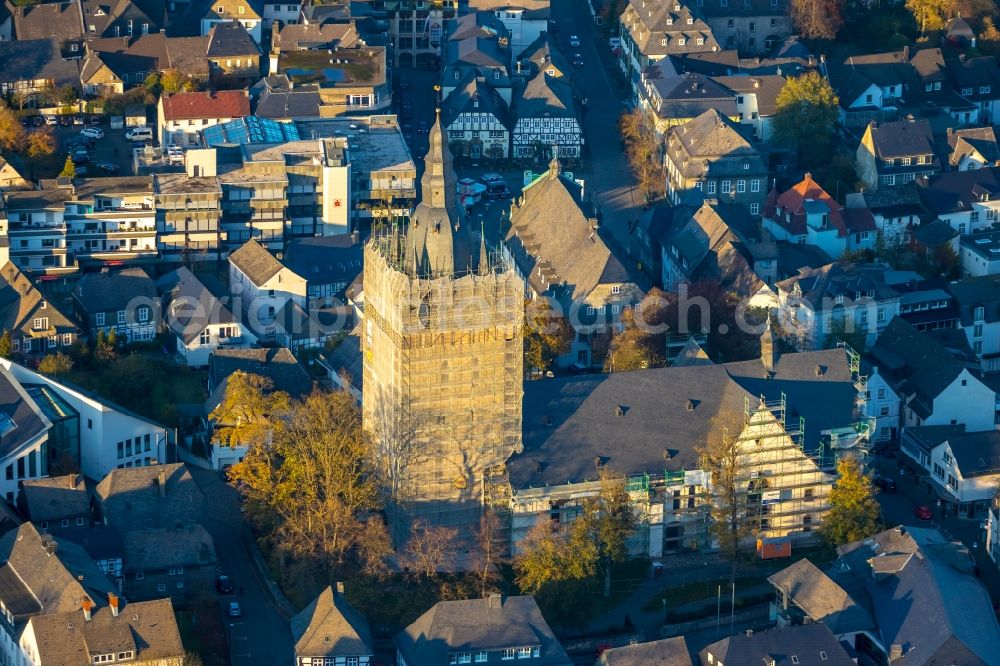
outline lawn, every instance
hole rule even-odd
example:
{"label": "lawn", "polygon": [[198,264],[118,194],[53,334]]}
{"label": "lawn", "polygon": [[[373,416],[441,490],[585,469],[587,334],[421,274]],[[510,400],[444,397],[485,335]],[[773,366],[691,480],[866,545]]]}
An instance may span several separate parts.
{"label": "lawn", "polygon": [[[729,577],[694,582],[665,590],[644,604],[642,610],[652,612],[662,609],[664,599],[668,601],[668,606],[672,608],[686,604],[707,599],[715,599],[721,584],[723,597],[728,598],[727,594],[729,590]],[[767,576],[754,576],[736,578],[736,587],[737,591],[762,584],[767,580]]]}

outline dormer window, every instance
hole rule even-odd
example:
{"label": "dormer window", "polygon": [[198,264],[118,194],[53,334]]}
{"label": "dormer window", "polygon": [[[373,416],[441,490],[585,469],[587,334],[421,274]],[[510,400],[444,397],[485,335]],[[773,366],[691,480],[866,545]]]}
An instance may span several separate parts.
{"label": "dormer window", "polygon": [[682,37],[678,39],[680,45],[682,46],[686,45],[687,39],[684,37]]}
{"label": "dormer window", "polygon": [[666,46],[668,43],[668,39],[665,37],[661,39],[661,46]]}
{"label": "dormer window", "polygon": [[672,17],[668,17],[666,20],[666,24],[669,25],[673,25],[673,19]]}
{"label": "dormer window", "polygon": [[221,15],[222,14],[224,14],[224,6],[220,5],[217,8],[217,13]]}
{"label": "dormer window", "polygon": [[982,94],[986,94],[990,93],[992,87],[988,86],[981,86],[979,89],[979,93]]}
{"label": "dormer window", "polygon": [[693,18],[692,17],[688,17],[687,19],[687,23],[688,25],[692,25],[694,22]]}

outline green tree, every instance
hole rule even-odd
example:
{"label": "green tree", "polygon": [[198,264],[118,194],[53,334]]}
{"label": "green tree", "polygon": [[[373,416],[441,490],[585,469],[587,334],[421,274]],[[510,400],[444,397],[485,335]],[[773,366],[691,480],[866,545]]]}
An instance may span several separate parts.
{"label": "green tree", "polygon": [[224,398],[209,416],[214,423],[213,439],[222,446],[234,446],[249,445],[263,442],[272,436],[273,430],[283,424],[281,418],[290,408],[290,397],[282,391],[275,391],[273,381],[269,378],[257,374],[236,370],[227,380]]}
{"label": "green tree", "polygon": [[529,373],[533,370],[547,370],[559,356],[569,352],[574,334],[572,327],[566,318],[554,308],[547,297],[540,297],[525,301],[524,335],[524,370]]}
{"label": "green tree", "polygon": [[144,80],[143,85],[150,94],[156,95],[160,94],[162,87],[160,81],[160,75],[156,72],[150,72]]}
{"label": "green tree", "polygon": [[172,94],[180,92],[193,90],[194,86],[193,82],[189,76],[175,69],[167,69],[160,77],[159,83],[163,94]]}
{"label": "green tree", "polygon": [[543,520],[535,525],[520,544],[520,553],[514,560],[515,581],[522,592],[536,595],[552,583],[574,580],[579,581],[593,577],[596,572],[599,553],[578,521],[574,521],[568,525],[556,524]]}
{"label": "green tree", "polygon": [[593,545],[593,549],[597,555],[596,564],[603,581],[603,596],[610,596],[611,587],[612,565],[624,561],[628,555],[627,540],[637,528],[639,518],[629,493],[626,476],[609,471],[602,471],[600,493],[595,497],[585,499],[583,503],[583,511],[576,521],[580,525],[574,525],[574,529],[581,529]]}
{"label": "green tree", "polygon": [[948,21],[955,13],[957,6],[956,0],[905,0],[905,7],[913,16],[922,34],[932,31],[941,30],[945,28]]}
{"label": "green tree", "polygon": [[777,142],[796,147],[800,158],[807,163],[817,163],[829,157],[830,148],[838,113],[838,99],[826,78],[816,72],[810,72],[801,76],[789,78],[779,92],[776,100],[777,112],[773,121],[774,137]]}
{"label": "green tree", "polygon": [[880,510],[875,497],[871,481],[862,471],[860,464],[854,458],[843,458],[837,464],[838,477],[829,495],[830,509],[823,518],[819,533],[832,544],[836,546],[866,538],[882,529],[879,522]]}
{"label": "green tree", "polygon": [[369,518],[379,507],[379,490],[373,468],[374,453],[371,439],[363,429],[360,409],[347,392],[313,393],[301,402],[293,403],[281,418],[275,418],[275,406],[261,404],[256,387],[250,395],[259,405],[248,417],[261,420],[263,414],[271,424],[271,436],[252,436],[247,454],[242,462],[229,469],[229,479],[239,486],[248,501],[248,511],[256,522],[267,520],[274,526],[273,539],[281,550],[294,556],[315,558],[320,565],[328,568],[359,548],[368,533]]}
{"label": "green tree", "polygon": [[73,366],[73,362],[71,358],[62,352],[55,352],[57,353],[45,355],[39,362],[38,369],[41,373],[57,376],[64,374],[72,370]]}
{"label": "green tree", "polygon": [[73,105],[78,101],[79,97],[77,89],[71,85],[64,85],[58,89],[56,96],[58,101],[64,106],[69,106]]}
{"label": "green tree", "polygon": [[4,330],[0,338],[0,357],[9,358],[12,354],[12,340],[10,331]]}
{"label": "green tree", "polygon": [[67,156],[62,169],[58,176],[62,177],[75,178],[76,176],[76,170],[75,165],[72,160],[70,156]]}
{"label": "green tree", "polygon": [[843,24],[843,0],[791,0],[790,11],[793,22],[799,34],[809,39],[834,39]]}

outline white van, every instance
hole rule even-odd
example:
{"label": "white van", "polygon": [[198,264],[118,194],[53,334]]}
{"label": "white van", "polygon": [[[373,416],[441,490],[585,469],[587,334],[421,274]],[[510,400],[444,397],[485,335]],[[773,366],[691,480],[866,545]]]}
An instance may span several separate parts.
{"label": "white van", "polygon": [[153,141],[153,132],[151,128],[147,127],[133,127],[125,132],[125,138],[130,141],[136,142],[145,141]]}

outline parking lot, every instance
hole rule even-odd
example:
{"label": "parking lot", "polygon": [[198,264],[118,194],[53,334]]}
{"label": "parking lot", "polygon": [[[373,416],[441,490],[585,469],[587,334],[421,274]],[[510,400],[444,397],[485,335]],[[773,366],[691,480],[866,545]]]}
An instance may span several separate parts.
{"label": "parking lot", "polygon": [[[83,124],[59,124],[50,126],[55,140],[56,152],[52,159],[40,164],[34,175],[40,178],[55,178],[62,168],[68,153],[67,142],[80,137],[81,131],[88,127],[100,128],[104,133],[104,138],[93,140],[93,147],[88,149],[87,176],[134,175],[131,157],[131,149],[136,145],[125,139],[125,129],[111,129],[107,116],[95,116],[85,118],[86,122],[93,118],[98,118],[102,121],[98,124],[87,122]],[[117,165],[119,169],[117,174],[95,168],[94,164],[105,162]],[[26,128],[29,132],[37,128],[33,124]]]}

